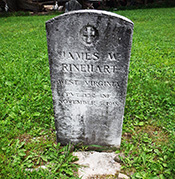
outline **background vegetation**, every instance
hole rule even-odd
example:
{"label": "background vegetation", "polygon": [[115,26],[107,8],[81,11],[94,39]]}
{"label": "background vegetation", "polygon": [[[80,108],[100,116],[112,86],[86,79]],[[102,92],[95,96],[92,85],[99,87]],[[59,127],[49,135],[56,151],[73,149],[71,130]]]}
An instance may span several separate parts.
{"label": "background vegetation", "polygon": [[[75,159],[71,154],[71,146],[60,147],[60,145],[56,145],[53,111],[50,83],[49,68],[47,51],[45,25],[45,21],[52,18],[53,15],[45,16],[16,16],[0,18],[0,105],[0,178],[77,178],[76,173],[77,166],[72,163]],[[126,16],[133,21],[135,25],[134,30],[133,43],[127,94],[123,130],[121,149],[115,152],[123,152],[126,156],[122,159],[122,171],[134,178],[166,178],[171,179],[175,178],[175,122],[174,118],[175,88],[174,72],[175,68],[175,50],[174,46],[175,38],[175,33],[174,29],[175,25],[175,8],[160,9],[133,10],[127,11],[117,11],[116,13]],[[31,171],[26,169],[36,168],[46,164],[49,170],[44,170],[40,169]]]}

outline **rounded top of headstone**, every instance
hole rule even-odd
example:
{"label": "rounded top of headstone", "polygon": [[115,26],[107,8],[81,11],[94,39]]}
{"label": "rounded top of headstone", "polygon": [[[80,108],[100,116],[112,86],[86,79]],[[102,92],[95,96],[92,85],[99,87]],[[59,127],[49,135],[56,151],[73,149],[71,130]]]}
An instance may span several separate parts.
{"label": "rounded top of headstone", "polygon": [[46,22],[47,23],[45,24],[50,23],[59,18],[66,16],[68,16],[76,14],[86,14],[84,13],[90,14],[94,14],[105,15],[118,18],[132,24],[134,24],[131,20],[123,16],[119,15],[115,13],[110,12],[102,10],[79,10],[75,11],[71,11],[58,16],[51,19]]}

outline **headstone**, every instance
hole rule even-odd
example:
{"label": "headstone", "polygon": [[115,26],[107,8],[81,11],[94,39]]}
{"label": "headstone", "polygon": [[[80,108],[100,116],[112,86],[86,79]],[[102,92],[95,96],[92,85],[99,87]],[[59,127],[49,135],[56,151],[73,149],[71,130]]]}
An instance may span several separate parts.
{"label": "headstone", "polygon": [[94,144],[104,146],[110,146],[119,147],[121,142],[122,125],[123,121],[128,74],[131,46],[132,41],[133,23],[128,19],[122,16],[110,12],[94,10],[81,10],[63,14],[46,22],[48,48],[49,62],[50,66],[51,84],[53,99],[55,118],[55,122],[57,134],[57,141],[64,145],[70,143],[70,142],[75,144],[82,143],[86,145]]}
{"label": "headstone", "polygon": [[72,0],[68,1],[65,5],[65,12],[74,11],[74,10],[78,10],[82,9],[82,5],[76,0]]}

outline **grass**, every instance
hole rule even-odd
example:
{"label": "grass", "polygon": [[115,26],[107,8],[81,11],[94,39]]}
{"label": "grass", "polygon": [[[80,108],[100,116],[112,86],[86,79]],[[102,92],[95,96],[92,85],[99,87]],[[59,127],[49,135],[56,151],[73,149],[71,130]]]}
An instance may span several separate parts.
{"label": "grass", "polygon": [[[45,16],[20,16],[4,17],[0,18],[0,100],[0,178],[77,178],[76,173],[77,166],[71,162],[77,159],[70,154],[72,150],[70,145],[63,147],[56,145],[51,88],[50,87],[49,65],[48,61],[46,40],[45,21],[52,18],[55,15],[49,15]],[[175,37],[175,33],[174,29],[175,25],[175,8],[150,9],[140,10],[117,11],[116,13],[126,16],[135,23],[129,76],[123,128],[123,134],[121,148],[117,152],[123,152],[125,155],[122,166],[122,172],[127,174],[134,178],[158,178],[162,179],[166,178],[171,179],[175,178],[175,122],[174,118],[175,108],[175,81],[174,77],[175,61],[175,51],[174,47]],[[29,171],[24,170],[27,168],[36,168],[43,165],[48,165],[49,170]]]}
{"label": "grass", "polygon": [[121,11],[118,13],[131,19],[135,23],[130,70],[128,85],[128,89],[126,101],[124,125],[123,130],[123,140],[120,152],[124,152],[127,158],[123,160],[124,164],[123,171],[128,174],[133,174],[131,178],[175,178],[175,143],[174,145],[175,139],[174,135],[175,129],[175,122],[174,118],[175,114],[175,110],[174,106],[175,102],[175,86],[174,84],[175,80],[174,76],[175,72],[175,50],[173,44],[175,40],[175,32],[172,31],[175,24],[175,19],[173,16],[175,9],[171,8],[169,9],[153,9],[129,11]]}

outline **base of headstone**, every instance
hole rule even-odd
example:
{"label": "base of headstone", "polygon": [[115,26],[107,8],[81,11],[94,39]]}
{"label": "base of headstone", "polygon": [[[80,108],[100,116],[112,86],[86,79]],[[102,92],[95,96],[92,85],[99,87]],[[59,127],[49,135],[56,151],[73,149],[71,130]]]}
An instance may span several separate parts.
{"label": "base of headstone", "polygon": [[104,179],[108,178],[108,179],[112,178],[121,179],[121,178],[125,179],[129,179],[129,177],[121,173],[120,172],[121,165],[117,162],[114,160],[116,156],[115,152],[102,152],[90,151],[86,152],[82,151],[84,152],[74,152],[73,155],[78,157],[79,160],[75,163],[81,166],[78,171],[78,174],[80,178],[85,179],[91,179],[89,178],[98,179]]}
{"label": "base of headstone", "polygon": [[118,147],[108,146],[94,145],[96,144],[92,145],[83,145],[83,143],[81,143],[76,145],[72,144],[71,145],[73,149],[75,148],[79,150],[79,149],[82,150],[80,149],[85,149],[86,151],[90,151],[105,152],[114,152],[120,148],[118,145]]}

